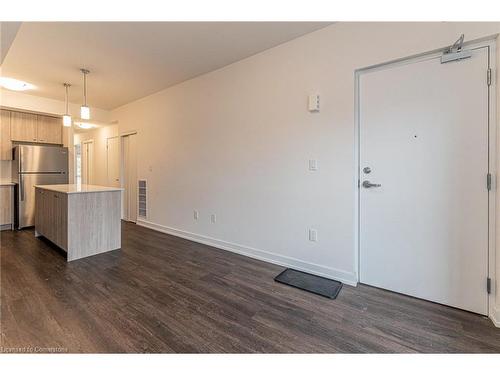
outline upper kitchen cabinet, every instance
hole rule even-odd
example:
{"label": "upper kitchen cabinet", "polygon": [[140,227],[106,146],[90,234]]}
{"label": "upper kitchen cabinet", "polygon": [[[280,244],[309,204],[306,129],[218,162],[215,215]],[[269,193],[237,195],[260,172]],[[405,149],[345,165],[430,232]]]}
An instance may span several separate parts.
{"label": "upper kitchen cabinet", "polygon": [[62,123],[60,118],[48,116],[12,111],[10,116],[11,126],[11,140],[18,142],[31,142],[51,144],[62,144]]}
{"label": "upper kitchen cabinet", "polygon": [[61,119],[59,118],[39,115],[37,123],[37,142],[44,143],[58,144],[62,144],[62,131]]}
{"label": "upper kitchen cabinet", "polygon": [[30,142],[37,142],[37,117],[39,116],[33,114],[13,111],[11,114],[11,141]]}
{"label": "upper kitchen cabinet", "polygon": [[4,110],[0,110],[0,160],[12,160],[12,152],[11,131],[11,112]]}

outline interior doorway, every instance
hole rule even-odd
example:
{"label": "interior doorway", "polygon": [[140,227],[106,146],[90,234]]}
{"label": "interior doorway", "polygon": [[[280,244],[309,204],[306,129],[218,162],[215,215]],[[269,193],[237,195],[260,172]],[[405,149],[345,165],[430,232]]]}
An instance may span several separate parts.
{"label": "interior doorway", "polygon": [[122,197],[123,201],[122,208],[122,217],[124,220],[136,223],[137,219],[137,204],[138,200],[137,187],[137,133],[127,134],[128,135],[121,136],[121,166],[122,186],[124,189]]}
{"label": "interior doorway", "polygon": [[82,147],[81,143],[79,143],[74,145],[74,163],[75,163],[74,167],[75,175],[74,173],[75,183],[77,184],[81,184],[82,182],[82,156],[81,151]]}
{"label": "interior doorway", "polygon": [[489,243],[491,210],[491,194],[489,190],[491,135],[489,116],[491,85],[486,78],[490,62],[490,45],[468,47],[472,56],[463,60],[446,63],[441,62],[441,54],[426,55],[418,58],[370,69],[359,73],[359,269],[360,281],[367,284],[486,315],[488,314]]}

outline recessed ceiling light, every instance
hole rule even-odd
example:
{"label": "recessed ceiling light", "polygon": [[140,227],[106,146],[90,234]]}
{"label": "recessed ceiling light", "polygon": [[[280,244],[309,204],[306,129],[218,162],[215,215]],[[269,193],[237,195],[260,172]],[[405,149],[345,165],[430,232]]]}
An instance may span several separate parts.
{"label": "recessed ceiling light", "polygon": [[35,86],[29,83],[12,78],[4,77],[0,77],[0,86],[6,89],[16,91],[21,91],[30,90],[35,88]]}
{"label": "recessed ceiling light", "polygon": [[73,123],[79,127],[79,128],[84,129],[89,129],[97,127],[97,125],[91,123],[81,122],[76,121]]}

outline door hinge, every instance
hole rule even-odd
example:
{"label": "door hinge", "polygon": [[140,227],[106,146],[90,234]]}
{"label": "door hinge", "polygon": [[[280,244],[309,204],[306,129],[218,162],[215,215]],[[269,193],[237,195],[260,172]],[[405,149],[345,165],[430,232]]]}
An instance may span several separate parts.
{"label": "door hinge", "polygon": [[487,176],[487,190],[490,191],[492,187],[492,177],[491,173],[488,173]]}
{"label": "door hinge", "polygon": [[487,280],[487,293],[490,294],[491,292],[491,278],[488,277]]}
{"label": "door hinge", "polygon": [[488,68],[487,73],[487,85],[490,86],[492,81],[492,69],[490,68]]}

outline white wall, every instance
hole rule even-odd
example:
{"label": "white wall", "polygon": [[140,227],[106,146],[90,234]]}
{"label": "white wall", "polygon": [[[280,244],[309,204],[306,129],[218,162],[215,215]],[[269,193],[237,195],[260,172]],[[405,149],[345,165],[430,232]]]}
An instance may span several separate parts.
{"label": "white wall", "polygon": [[[180,84],[117,109],[112,114],[113,119],[119,120],[120,132],[138,130],[139,153],[138,178],[147,178],[149,185],[149,216],[147,225],[280,263],[286,264],[353,283],[357,281],[354,217],[355,170],[354,161],[354,70],[444,47],[456,40],[462,32],[468,41],[500,33],[500,23],[338,23],[221,69]],[[321,113],[310,114],[306,109],[306,98],[309,93],[321,93]],[[318,229],[319,242],[308,242],[307,230],[311,227]],[[312,173],[307,170],[308,159],[319,159],[319,171]],[[218,217],[217,224],[210,224],[209,217],[214,212]],[[193,220],[193,209],[199,210],[201,215],[198,221]],[[500,277],[500,255],[497,259],[497,273]]]}
{"label": "white wall", "polygon": [[500,81],[498,78],[498,72],[500,72],[500,44],[497,38],[497,69],[494,75],[497,91],[497,115],[496,119],[497,123],[497,170],[496,185],[497,189],[496,206],[496,215],[497,219],[496,226],[496,280],[493,280],[494,284],[494,292],[496,296],[496,301],[495,305],[492,309],[491,317],[497,327],[500,327],[500,221],[498,218],[500,214],[500,192],[498,188],[500,185],[500,179],[498,176],[500,173],[500,103]]}

